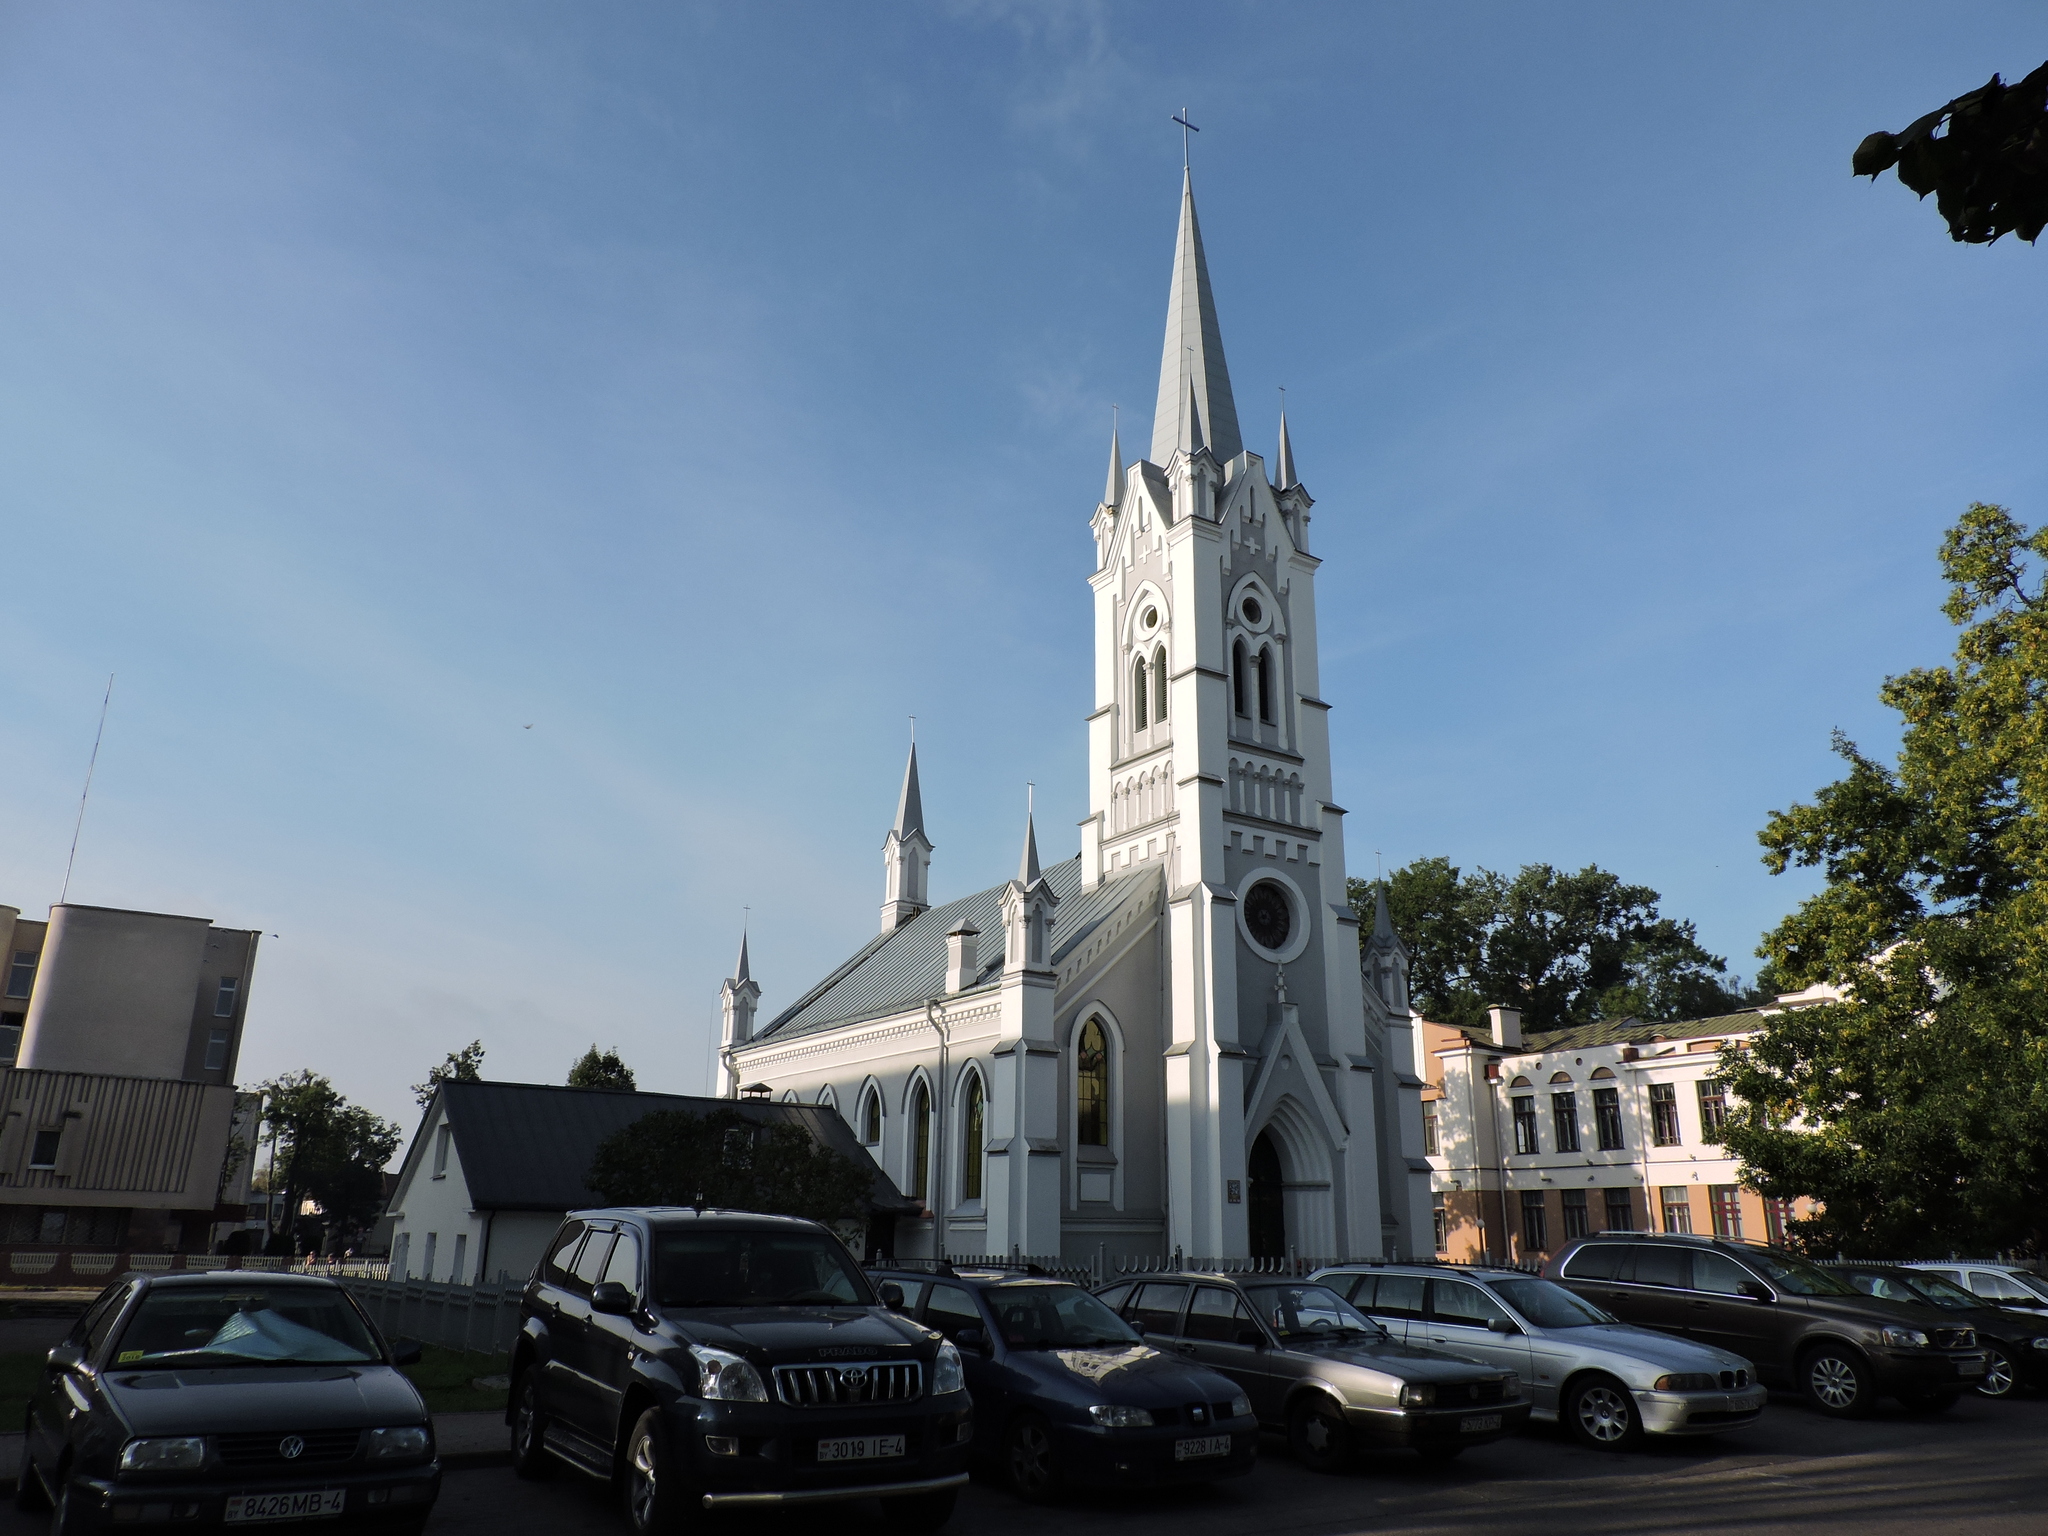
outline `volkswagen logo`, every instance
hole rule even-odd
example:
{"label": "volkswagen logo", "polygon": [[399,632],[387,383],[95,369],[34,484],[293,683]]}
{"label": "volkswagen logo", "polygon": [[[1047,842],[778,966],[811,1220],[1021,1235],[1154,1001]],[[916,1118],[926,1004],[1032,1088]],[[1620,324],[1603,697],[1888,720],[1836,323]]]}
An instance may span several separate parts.
{"label": "volkswagen logo", "polygon": [[296,1459],[305,1451],[305,1443],[303,1438],[297,1435],[287,1435],[278,1444],[278,1453],[285,1459]]}
{"label": "volkswagen logo", "polygon": [[857,1391],[866,1385],[868,1378],[867,1368],[857,1366],[842,1369],[839,1373],[841,1381],[847,1388]]}

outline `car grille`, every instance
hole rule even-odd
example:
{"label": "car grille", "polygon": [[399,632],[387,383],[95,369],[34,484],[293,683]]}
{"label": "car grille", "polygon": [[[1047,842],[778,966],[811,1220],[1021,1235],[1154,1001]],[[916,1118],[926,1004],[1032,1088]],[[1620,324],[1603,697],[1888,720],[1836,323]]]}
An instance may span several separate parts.
{"label": "car grille", "polygon": [[1731,1371],[1722,1371],[1719,1378],[1721,1387],[1725,1390],[1745,1389],[1749,1384],[1749,1371],[1739,1369]]}
{"label": "car grille", "polygon": [[[355,1455],[362,1433],[361,1429],[239,1432],[215,1436],[220,1462],[231,1467],[276,1469],[326,1465],[347,1461]],[[299,1448],[296,1454],[286,1454],[294,1442]]]}
{"label": "car grille", "polygon": [[1495,1404],[1504,1400],[1504,1383],[1498,1379],[1464,1383],[1453,1382],[1436,1385],[1435,1402],[1438,1407],[1460,1407],[1470,1404]]}
{"label": "car grille", "polygon": [[1232,1417],[1230,1401],[1210,1403],[1194,1403],[1179,1407],[1154,1407],[1149,1409],[1154,1424],[1160,1426],[1185,1424],[1202,1425],[1228,1420]]}
{"label": "car grille", "polygon": [[1974,1329],[1938,1329],[1933,1331],[1933,1339],[1936,1347],[1946,1349],[1971,1349],[1976,1347],[1977,1339]]}
{"label": "car grille", "polygon": [[798,1407],[853,1405],[916,1400],[921,1394],[921,1365],[915,1361],[779,1366],[774,1369],[778,1398],[786,1405]]}

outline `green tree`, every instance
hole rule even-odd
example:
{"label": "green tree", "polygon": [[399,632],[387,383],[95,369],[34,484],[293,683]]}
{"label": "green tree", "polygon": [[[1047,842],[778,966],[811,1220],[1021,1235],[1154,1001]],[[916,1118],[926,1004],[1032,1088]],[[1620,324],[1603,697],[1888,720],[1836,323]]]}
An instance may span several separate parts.
{"label": "green tree", "polygon": [[567,1080],[567,1086],[631,1092],[637,1089],[634,1073],[623,1061],[615,1048],[600,1052],[593,1042],[589,1050],[572,1065]]}
{"label": "green tree", "polygon": [[2048,602],[2040,573],[2048,531],[2030,532],[2001,507],[1975,504],[1944,537],[1939,559],[1950,589],[1943,611],[1961,631],[1951,665],[1917,669],[1886,679],[1879,696],[1904,722],[1896,763],[1887,766],[1838,734],[1834,746],[1849,770],[1806,803],[1772,814],[1760,837],[1770,870],[1822,869],[1826,884],[1766,936],[1762,951],[1790,986],[1829,981],[1849,993],[1846,1002],[1770,1016],[1747,1052],[1729,1055],[1726,1077],[1745,1105],[1724,1129],[1724,1140],[1765,1195],[1817,1197],[1824,1209],[1793,1235],[1816,1252],[1911,1256],[2042,1247],[2048,1232],[2040,1195],[2048,1171],[2048,819]]}
{"label": "green tree", "polygon": [[413,1086],[417,1101],[423,1110],[431,1103],[439,1084],[444,1081],[472,1082],[481,1080],[481,1066],[485,1051],[479,1038],[461,1049],[449,1053],[441,1064],[431,1068],[425,1082]]}
{"label": "green tree", "polygon": [[822,1222],[865,1221],[873,1186],[870,1168],[817,1142],[803,1126],[780,1120],[758,1123],[734,1107],[723,1107],[704,1114],[668,1110],[651,1114],[613,1134],[601,1144],[584,1182],[608,1204],[701,1205],[803,1217]]}
{"label": "green tree", "polygon": [[2048,222],[2048,63],[2009,87],[1995,73],[1987,84],[1922,117],[1899,134],[1880,132],[1867,136],[1852,155],[1852,174],[1875,177],[1895,166],[1899,180],[1923,199],[1931,192],[1955,242],[1990,243],[2009,231],[2031,244]]}
{"label": "green tree", "polygon": [[[1410,991],[1413,1004],[1432,1020],[1471,1027],[1484,1025],[1489,1003],[1519,1006],[1526,1030],[1545,1030],[1627,1016],[1653,1021],[1706,1016],[1743,1007],[1747,999],[1727,974],[1725,960],[1703,950],[1693,924],[1661,915],[1657,890],[1624,882],[1594,865],[1572,874],[1545,864],[1526,865],[1512,878],[1481,868],[1467,875],[1443,857],[1421,859],[1394,871],[1388,882],[1389,914],[1410,952]],[[1350,881],[1350,898],[1361,919],[1361,942],[1370,935],[1374,900],[1370,882]]]}
{"label": "green tree", "polygon": [[264,1121],[275,1139],[275,1185],[285,1193],[286,1244],[294,1249],[300,1240],[297,1210],[308,1197],[320,1207],[323,1240],[330,1249],[338,1246],[373,1222],[383,1204],[383,1171],[403,1139],[400,1127],[343,1098],[326,1077],[305,1070],[263,1083]]}

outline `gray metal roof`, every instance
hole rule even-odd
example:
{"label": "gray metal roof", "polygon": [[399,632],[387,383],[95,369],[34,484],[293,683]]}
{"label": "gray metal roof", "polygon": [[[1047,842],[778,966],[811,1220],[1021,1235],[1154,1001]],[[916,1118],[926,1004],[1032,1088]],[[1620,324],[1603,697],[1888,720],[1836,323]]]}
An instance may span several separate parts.
{"label": "gray metal roof", "polygon": [[[786,1038],[856,1021],[889,1015],[945,994],[946,935],[965,917],[981,930],[977,986],[993,982],[1000,975],[1003,960],[1001,900],[1007,881],[950,904],[926,910],[892,932],[875,937],[762,1030],[755,1039]],[[1043,875],[1058,901],[1053,914],[1051,960],[1055,967],[1141,883],[1158,881],[1156,865],[1105,880],[1092,892],[1082,893],[1079,856],[1048,868]]]}
{"label": "gray metal roof", "polygon": [[[825,1106],[499,1082],[444,1081],[438,1099],[445,1108],[474,1209],[565,1211],[604,1205],[602,1198],[584,1184],[584,1176],[605,1138],[652,1113],[677,1110],[699,1114],[732,1107],[754,1122],[802,1124],[819,1142],[873,1170],[875,1209],[891,1212],[916,1211],[921,1203],[903,1197],[837,1112]],[[423,1138],[416,1136],[408,1165],[421,1156]],[[432,1105],[423,1124],[431,1123]]]}

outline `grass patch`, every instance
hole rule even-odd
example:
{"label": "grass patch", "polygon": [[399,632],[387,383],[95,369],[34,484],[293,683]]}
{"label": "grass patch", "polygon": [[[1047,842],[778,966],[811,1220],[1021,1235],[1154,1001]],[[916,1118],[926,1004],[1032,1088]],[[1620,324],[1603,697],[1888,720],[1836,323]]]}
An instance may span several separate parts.
{"label": "grass patch", "polygon": [[23,1423],[29,1398],[39,1385],[46,1365],[47,1351],[0,1353],[0,1431],[17,1432]]}
{"label": "grass patch", "polygon": [[508,1389],[477,1390],[470,1384],[477,1378],[504,1375],[509,1369],[509,1356],[502,1353],[463,1352],[426,1344],[420,1363],[402,1368],[405,1374],[423,1394],[431,1411],[438,1413],[486,1411],[504,1412],[508,1398]]}

